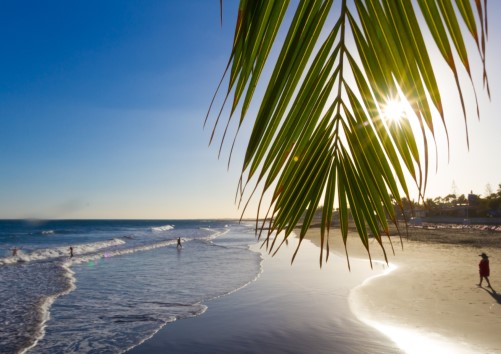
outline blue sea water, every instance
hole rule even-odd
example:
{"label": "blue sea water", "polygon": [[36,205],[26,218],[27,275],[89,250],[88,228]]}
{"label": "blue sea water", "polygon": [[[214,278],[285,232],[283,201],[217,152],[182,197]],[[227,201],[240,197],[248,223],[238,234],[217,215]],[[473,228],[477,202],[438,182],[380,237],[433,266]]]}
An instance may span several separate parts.
{"label": "blue sea water", "polygon": [[[261,270],[261,254],[249,250],[249,245],[256,242],[252,227],[226,220],[73,220],[47,221],[0,220],[0,348],[2,353],[62,353],[71,352],[94,353],[120,353],[141,343],[150,337],[169,322],[199,315],[206,310],[205,302],[235,291],[256,279]],[[177,238],[181,238],[183,247],[177,248]],[[70,257],[69,247],[73,247],[74,256]],[[13,248],[18,248],[17,255],[12,255]]]}

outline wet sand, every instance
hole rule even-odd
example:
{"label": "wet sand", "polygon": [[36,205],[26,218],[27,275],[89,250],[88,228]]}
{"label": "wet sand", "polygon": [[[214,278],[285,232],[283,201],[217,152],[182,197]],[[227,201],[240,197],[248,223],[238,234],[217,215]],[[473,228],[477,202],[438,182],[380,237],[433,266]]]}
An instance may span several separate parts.
{"label": "wet sand", "polygon": [[[333,256],[328,265],[320,269],[318,262],[319,248],[309,241],[305,240],[293,265],[290,263],[297,239],[289,240],[289,247],[284,247],[274,258],[263,251],[263,271],[259,278],[241,290],[206,303],[208,310],[199,316],[174,322],[166,326],[150,339],[127,354],[148,353],[324,353],[403,353],[392,341],[376,330],[358,320],[351,310],[348,301],[350,291],[370,276],[381,273],[381,270],[371,270],[366,261],[354,261],[352,271],[348,272],[344,258]],[[257,244],[253,249],[258,250]]]}

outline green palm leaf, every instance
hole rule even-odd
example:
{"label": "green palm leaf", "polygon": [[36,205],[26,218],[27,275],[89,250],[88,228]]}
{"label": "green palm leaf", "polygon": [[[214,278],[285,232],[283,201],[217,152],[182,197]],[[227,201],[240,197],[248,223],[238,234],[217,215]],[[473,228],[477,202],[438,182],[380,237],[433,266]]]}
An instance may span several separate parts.
{"label": "green palm leaf", "polygon": [[[270,251],[279,250],[276,233],[283,232],[286,237],[301,223],[300,241],[311,224],[318,207],[323,205],[321,220],[321,264],[336,207],[343,239],[345,244],[351,219],[370,257],[369,240],[371,234],[382,247],[382,235],[389,235],[388,220],[397,223],[392,198],[402,207],[402,198],[409,199],[409,183],[413,183],[424,196],[428,171],[430,143],[436,141],[437,121],[446,129],[441,94],[430,52],[435,46],[453,75],[466,122],[466,107],[460,73],[466,72],[473,86],[469,56],[478,55],[482,61],[484,83],[489,91],[485,69],[485,39],[487,35],[486,3],[470,0],[394,0],[362,1],[302,0],[292,5],[287,1],[259,1],[241,0],[232,50],[228,65],[228,85],[223,104],[214,124],[216,130],[226,101],[231,98],[231,107],[221,146],[229,124],[236,120],[237,132],[245,118],[252,119],[253,123],[243,163],[239,189],[239,199],[255,198],[256,191],[260,191],[260,207],[264,207],[265,195],[272,197],[263,224],[270,224],[264,240]],[[403,95],[409,108],[401,121],[391,122],[383,114],[387,101]],[[470,53],[466,44],[468,40],[474,41],[478,52]],[[251,116],[249,108],[253,104],[258,106],[257,114]],[[424,44],[426,32],[433,38],[433,42]],[[271,74],[263,75],[265,65],[271,65]],[[258,87],[264,87],[263,95],[255,96]],[[278,56],[269,56],[273,48],[278,49]],[[287,34],[279,40],[280,31]]]}

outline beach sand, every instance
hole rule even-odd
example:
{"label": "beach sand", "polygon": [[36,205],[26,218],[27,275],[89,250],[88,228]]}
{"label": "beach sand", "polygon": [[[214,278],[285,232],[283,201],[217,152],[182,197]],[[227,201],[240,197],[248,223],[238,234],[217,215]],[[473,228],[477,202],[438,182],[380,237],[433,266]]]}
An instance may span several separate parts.
{"label": "beach sand", "polygon": [[[396,268],[384,276],[377,277],[353,290],[350,299],[354,312],[367,323],[376,326],[398,343],[406,352],[413,353],[433,352],[468,353],[501,353],[501,247],[501,234],[461,227],[434,226],[433,229],[413,228],[409,230],[408,238],[403,238],[402,243],[398,237],[391,238],[396,253],[392,255],[390,243],[386,237],[384,243],[390,264]],[[483,287],[477,287],[479,280],[478,265],[481,251],[489,255],[491,274],[490,280],[492,287],[500,293],[488,288],[484,279]],[[357,235],[352,232],[346,243],[350,257],[368,257]],[[382,250],[375,240],[371,240],[370,248],[373,259],[384,260]],[[338,252],[345,252],[340,237],[330,237],[330,246]],[[313,229],[309,231],[308,237],[319,245],[320,229]]]}
{"label": "beach sand", "polygon": [[[348,272],[342,241],[338,230],[331,230],[330,243],[331,251],[342,257],[332,257],[320,270],[318,263],[320,230],[312,227],[302,245],[298,257],[291,267],[290,260],[296,239],[289,241],[290,245],[272,258],[264,252],[263,272],[257,281],[234,293],[208,302],[208,310],[203,315],[175,322],[166,326],[152,338],[134,349],[129,353],[257,353],[398,353],[404,351],[410,353],[501,353],[501,296],[487,288],[477,287],[479,254],[485,251],[490,257],[492,287],[500,290],[501,250],[497,246],[500,235],[447,228],[432,230],[412,229],[408,238],[403,239],[403,250],[398,237],[392,238],[395,251],[393,255],[388,240],[384,241],[389,260],[389,268],[385,262],[379,246],[373,239],[370,244],[374,270],[370,270],[367,254],[355,233],[350,234],[347,245],[352,269]],[[339,329],[345,327],[351,328],[349,334]],[[354,345],[354,330],[358,338]],[[483,244],[490,244],[485,248],[479,248]]]}

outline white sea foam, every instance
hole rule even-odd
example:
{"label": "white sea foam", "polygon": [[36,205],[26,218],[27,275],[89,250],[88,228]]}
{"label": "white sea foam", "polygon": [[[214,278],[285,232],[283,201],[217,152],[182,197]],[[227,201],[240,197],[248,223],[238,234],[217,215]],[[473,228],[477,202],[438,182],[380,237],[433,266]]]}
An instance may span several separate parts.
{"label": "white sea foam", "polygon": [[152,226],[151,231],[156,232],[161,232],[168,231],[174,229],[174,226],[170,225],[162,225],[164,226],[153,227]]}
{"label": "white sea foam", "polygon": [[213,233],[206,237],[205,240],[207,241],[211,241],[226,234],[231,230],[229,229],[227,229],[219,231],[214,231],[213,229],[209,228],[201,228],[201,229],[213,232]]}
{"label": "white sea foam", "polygon": [[130,254],[138,252],[147,251],[159,248],[177,244],[177,240],[169,240],[146,245],[116,250],[111,250],[103,252],[96,253],[74,257],[69,260],[70,264],[75,264],[86,263],[97,259],[106,258],[124,255]]}
{"label": "white sea foam", "polygon": [[55,234],[55,231],[53,230],[45,230],[40,233],[43,235],[51,235]]}
{"label": "white sea foam", "polygon": [[[167,325],[177,320],[175,316],[170,316],[169,318],[165,320],[164,325],[160,326],[148,336],[143,338],[141,341],[127,348],[125,351],[126,352],[142,344],[153,337],[162,329]],[[186,318],[199,316],[200,315],[204,314],[208,308],[209,307],[201,303],[196,303],[192,306],[200,306],[200,310],[198,312],[194,313],[190,316],[186,316]]]}
{"label": "white sea foam", "polygon": [[42,320],[39,324],[35,334],[33,342],[29,346],[24,349],[20,351],[20,354],[26,353],[36,346],[39,341],[45,336],[46,323],[50,320],[50,309],[55,300],[59,297],[68,294],[76,289],[76,284],[75,274],[70,268],[71,264],[70,260],[65,262],[63,262],[62,266],[65,271],[65,276],[68,280],[68,288],[62,292],[54,295],[45,297],[45,298],[41,304],[39,310],[42,316]]}
{"label": "white sea foam", "polygon": [[[69,246],[63,246],[61,247],[42,249],[36,250],[30,253],[19,252],[17,256],[13,256],[2,258],[0,258],[0,265],[13,264],[19,262],[27,262],[44,260],[62,257],[65,256],[69,256]],[[92,253],[104,248],[125,244],[125,241],[118,239],[110,239],[112,240],[103,241],[72,246],[74,254],[83,254]]]}

